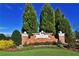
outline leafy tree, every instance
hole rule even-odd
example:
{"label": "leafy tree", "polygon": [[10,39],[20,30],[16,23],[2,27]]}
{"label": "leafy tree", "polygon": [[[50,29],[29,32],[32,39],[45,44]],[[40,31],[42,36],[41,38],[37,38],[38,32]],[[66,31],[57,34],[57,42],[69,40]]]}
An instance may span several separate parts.
{"label": "leafy tree", "polygon": [[46,32],[51,32],[55,34],[55,14],[53,10],[50,5],[51,4],[45,4],[42,9],[40,16],[40,32],[42,30]]}
{"label": "leafy tree", "polygon": [[4,34],[0,34],[0,40],[1,40],[4,39],[2,40],[6,39],[6,36]]}
{"label": "leafy tree", "polygon": [[25,10],[23,14],[23,21],[22,32],[26,31],[29,35],[33,35],[31,34],[37,32],[38,26],[38,25],[35,13],[34,8],[33,9],[32,4],[26,4]]}
{"label": "leafy tree", "polygon": [[16,45],[20,45],[21,43],[21,35],[19,31],[18,30],[14,30],[16,31],[13,31],[11,38],[13,40]]}

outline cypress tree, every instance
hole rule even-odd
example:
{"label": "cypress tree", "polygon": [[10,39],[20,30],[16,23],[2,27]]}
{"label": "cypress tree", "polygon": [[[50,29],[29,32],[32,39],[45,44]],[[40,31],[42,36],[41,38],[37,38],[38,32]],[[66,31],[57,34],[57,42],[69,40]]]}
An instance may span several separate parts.
{"label": "cypress tree", "polygon": [[31,34],[37,32],[38,26],[38,25],[35,12],[33,6],[32,8],[32,4],[26,4],[25,10],[23,14],[23,21],[22,32],[26,31],[29,35],[33,35]]}
{"label": "cypress tree", "polygon": [[44,4],[44,5],[41,12],[40,17],[40,32],[42,30],[46,32],[50,32],[49,33],[51,32],[55,34],[55,14],[53,10],[50,5],[51,4]]}
{"label": "cypress tree", "polygon": [[61,11],[57,8],[55,12],[55,25],[56,31],[56,35],[58,35],[58,33],[60,30],[60,26],[59,25],[61,24],[62,16]]}
{"label": "cypress tree", "polygon": [[67,20],[58,8],[57,8],[55,12],[55,23],[56,33],[57,35],[59,31],[63,31],[61,32],[65,33],[65,38],[67,43],[71,43],[74,42],[75,37],[73,33],[70,25],[68,19]]}

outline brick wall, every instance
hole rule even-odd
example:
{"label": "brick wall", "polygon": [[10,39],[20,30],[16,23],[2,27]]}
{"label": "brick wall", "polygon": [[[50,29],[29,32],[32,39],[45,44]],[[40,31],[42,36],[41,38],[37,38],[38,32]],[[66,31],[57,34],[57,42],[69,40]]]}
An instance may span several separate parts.
{"label": "brick wall", "polygon": [[36,38],[35,35],[31,36],[29,39],[28,36],[22,36],[22,45],[28,44],[26,45],[31,44],[44,42],[49,42],[54,43],[52,42],[57,42],[58,39],[55,38],[55,36],[49,35],[48,38]]}
{"label": "brick wall", "polygon": [[[22,45],[28,44],[26,45],[31,44],[44,42],[49,42],[53,43],[58,42],[58,41],[57,37],[56,39],[54,35],[50,34],[48,34],[48,38],[36,38],[36,34],[33,34],[29,39],[27,34],[25,37],[25,35],[23,36],[22,34]],[[59,40],[61,43],[65,43],[65,37],[61,32],[59,35]]]}

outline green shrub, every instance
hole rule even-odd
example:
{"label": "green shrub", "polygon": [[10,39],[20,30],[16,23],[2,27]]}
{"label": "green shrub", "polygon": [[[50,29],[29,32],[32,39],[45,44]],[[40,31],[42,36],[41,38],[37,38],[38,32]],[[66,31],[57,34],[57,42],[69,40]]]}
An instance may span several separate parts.
{"label": "green shrub", "polygon": [[57,44],[57,47],[62,48],[64,48],[64,45],[62,44]]}
{"label": "green shrub", "polygon": [[37,42],[33,44],[31,45],[53,45],[55,43],[51,42]]}
{"label": "green shrub", "polygon": [[4,39],[5,41],[6,37],[4,34],[3,34],[0,34],[0,40]]}
{"label": "green shrub", "polygon": [[0,50],[7,49],[13,47],[13,43],[15,43],[11,40],[0,40]]}
{"label": "green shrub", "polygon": [[11,38],[18,47],[21,43],[21,35],[19,31],[18,30],[14,30],[11,36]]}

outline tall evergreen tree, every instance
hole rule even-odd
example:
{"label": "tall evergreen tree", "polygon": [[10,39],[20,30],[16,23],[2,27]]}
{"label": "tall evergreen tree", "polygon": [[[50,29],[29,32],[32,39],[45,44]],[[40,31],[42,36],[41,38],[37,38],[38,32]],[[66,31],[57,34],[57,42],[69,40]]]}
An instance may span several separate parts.
{"label": "tall evergreen tree", "polygon": [[69,23],[67,19],[63,19],[60,25],[61,26],[60,30],[65,33],[66,42],[70,43],[72,40],[73,35],[70,24]]}
{"label": "tall evergreen tree", "polygon": [[55,12],[55,25],[56,31],[56,35],[58,35],[58,33],[60,30],[59,26],[61,22],[62,18],[62,16],[61,11],[57,8]]}
{"label": "tall evergreen tree", "polygon": [[51,32],[55,34],[55,14],[53,10],[50,5],[51,4],[45,4],[42,9],[40,16],[40,32],[42,30],[46,32]]}
{"label": "tall evergreen tree", "polygon": [[33,6],[32,8],[32,4],[26,4],[25,10],[23,14],[23,21],[22,32],[26,31],[30,36],[33,32],[34,33],[37,32],[38,26],[38,25],[35,12]]}
{"label": "tall evergreen tree", "polygon": [[62,15],[62,20],[60,20],[59,28],[61,32],[62,31],[64,34],[65,32],[65,38],[67,43],[73,43],[75,39],[75,37],[74,33],[73,33],[70,25],[68,19],[65,18],[63,14]]}
{"label": "tall evergreen tree", "polygon": [[58,8],[57,8],[55,12],[55,22],[56,26],[55,24],[56,29],[56,33],[57,35],[59,31],[63,31],[61,32],[65,33],[66,42],[69,43],[75,42],[74,41],[75,37],[73,33],[72,34],[72,30],[68,20],[67,20]]}

